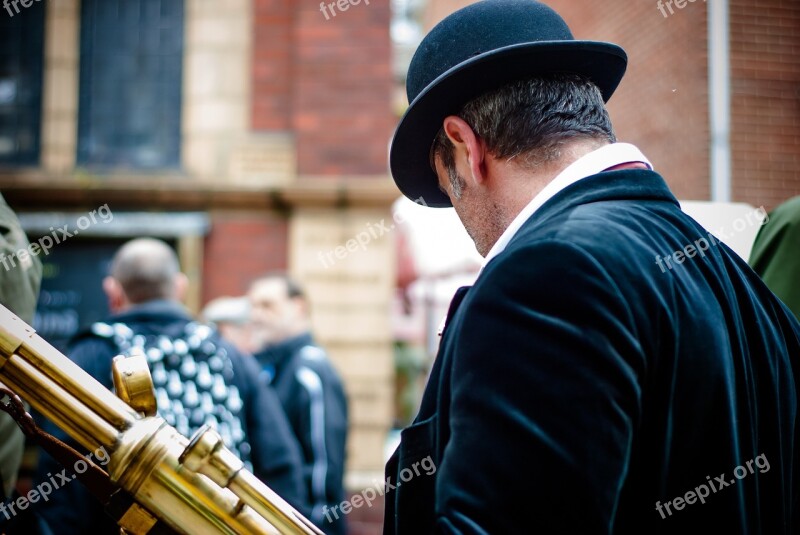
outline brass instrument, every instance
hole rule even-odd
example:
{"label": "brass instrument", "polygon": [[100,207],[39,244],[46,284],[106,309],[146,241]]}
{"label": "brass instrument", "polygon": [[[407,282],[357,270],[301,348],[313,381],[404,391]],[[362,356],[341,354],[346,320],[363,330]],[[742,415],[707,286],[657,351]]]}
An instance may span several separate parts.
{"label": "brass instrument", "polygon": [[273,534],[322,535],[321,531],[284,500],[244,468],[242,462],[224,446],[219,434],[207,428],[199,430],[190,441],[155,414],[152,383],[146,361],[132,357],[115,359],[114,381],[117,391],[130,405],[117,397],[43,339],[28,325],[0,304],[0,382],[6,385],[83,446],[91,451],[104,447],[110,459],[106,468],[111,483],[127,492],[134,500],[117,522],[125,532],[137,535],[148,533],[159,521],[180,534]]}

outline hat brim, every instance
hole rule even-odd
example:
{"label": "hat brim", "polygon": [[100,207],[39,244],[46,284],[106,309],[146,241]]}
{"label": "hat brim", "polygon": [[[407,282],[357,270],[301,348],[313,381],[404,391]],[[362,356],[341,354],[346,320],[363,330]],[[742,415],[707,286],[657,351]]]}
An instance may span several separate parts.
{"label": "hat brim", "polygon": [[627,65],[627,57],[622,47],[609,43],[586,41],[542,41],[512,45],[475,56],[445,72],[426,87],[409,106],[396,129],[390,149],[390,170],[399,189],[408,198],[430,207],[452,207],[449,197],[439,189],[437,176],[430,166],[429,156],[431,145],[445,117],[459,112],[466,103],[486,92],[513,81],[551,73],[573,73],[585,76],[597,85],[606,101],[610,98],[622,79]]}

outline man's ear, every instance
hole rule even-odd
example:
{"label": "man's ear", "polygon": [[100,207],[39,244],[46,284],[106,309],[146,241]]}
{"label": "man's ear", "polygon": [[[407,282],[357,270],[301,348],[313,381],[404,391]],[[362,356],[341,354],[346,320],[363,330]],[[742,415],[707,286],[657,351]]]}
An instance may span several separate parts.
{"label": "man's ear", "polygon": [[181,303],[185,302],[185,298],[188,291],[189,282],[187,276],[183,273],[180,272],[176,274],[174,283],[175,299]]}
{"label": "man's ear", "polygon": [[477,136],[468,123],[459,117],[452,115],[445,118],[443,122],[443,129],[446,134],[455,147],[456,166],[460,156],[466,159],[466,164],[469,170],[467,177],[471,177],[474,183],[480,184],[486,181],[486,149],[485,142]]}
{"label": "man's ear", "polygon": [[117,280],[110,276],[107,276],[103,279],[102,284],[103,290],[107,297],[109,309],[112,313],[116,313],[122,310],[126,306],[127,298],[121,285]]}
{"label": "man's ear", "polygon": [[297,296],[291,299],[295,318],[294,316],[293,320],[295,323],[294,327],[300,332],[307,330],[310,319],[310,307],[306,298]]}
{"label": "man's ear", "polygon": [[307,305],[304,297],[295,296],[289,299],[290,305],[297,318],[298,317],[302,317],[306,315],[308,311]]}

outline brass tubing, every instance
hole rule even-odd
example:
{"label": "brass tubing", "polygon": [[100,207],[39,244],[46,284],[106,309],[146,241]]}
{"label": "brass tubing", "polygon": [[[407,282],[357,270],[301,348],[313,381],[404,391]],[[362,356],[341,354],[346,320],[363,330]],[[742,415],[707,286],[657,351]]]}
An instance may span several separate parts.
{"label": "brass tubing", "polygon": [[[20,319],[4,306],[0,305],[0,381],[2,380],[4,363],[11,355],[15,354],[28,361],[31,365],[77,398],[112,425],[121,430],[130,426],[138,416],[134,410],[129,407],[112,393],[100,385],[83,370],[38,335],[35,330]],[[24,396],[25,392],[17,392]]]}
{"label": "brass tubing", "polygon": [[308,520],[297,512],[292,506],[248,471],[240,470],[229,483],[227,487],[245,503],[274,525],[280,528],[282,533],[301,535],[325,535]]}
{"label": "brass tubing", "polygon": [[117,430],[78,399],[62,389],[28,362],[16,354],[11,356],[0,371],[0,379],[12,390],[18,393],[38,411],[78,441],[85,447],[92,450],[102,446],[111,451],[116,443],[119,434]]}
{"label": "brass tubing", "polygon": [[100,385],[87,373],[36,334],[32,334],[16,352],[34,367],[81,401],[118,430],[123,430],[132,425],[138,416],[136,412],[117,397],[110,391]]}
{"label": "brass tubing", "polygon": [[[87,449],[105,447],[109,455],[108,473],[111,481],[126,490],[146,513],[162,520],[179,532],[194,535],[279,535],[283,533],[317,535],[322,534],[286,502],[242,467],[242,463],[228,450],[223,448],[220,438],[209,433],[198,455],[184,455],[191,450],[188,440],[158,417],[144,418],[40,337],[29,326],[0,304],[0,380]],[[126,528],[145,534],[152,522],[138,522],[131,508],[131,522],[125,522]],[[209,477],[183,464],[184,456],[189,463],[209,470]]]}
{"label": "brass tubing", "polygon": [[219,487],[206,477],[186,469],[180,462],[180,457],[188,441],[159,417],[142,419],[133,427],[121,435],[118,449],[112,457],[108,467],[111,478],[125,489],[134,494],[139,502],[178,531],[195,535],[223,534],[228,535],[276,535],[282,533],[269,524],[267,519],[254,514],[252,510],[240,508],[238,497],[228,490]]}
{"label": "brass tubing", "polygon": [[179,458],[179,462],[189,470],[205,475],[220,487],[228,489],[242,500],[242,502],[279,529],[281,533],[295,535],[324,535],[320,531],[277,494],[249,472],[243,469],[243,464],[234,454],[223,445],[222,439],[217,432],[206,426],[196,432]]}

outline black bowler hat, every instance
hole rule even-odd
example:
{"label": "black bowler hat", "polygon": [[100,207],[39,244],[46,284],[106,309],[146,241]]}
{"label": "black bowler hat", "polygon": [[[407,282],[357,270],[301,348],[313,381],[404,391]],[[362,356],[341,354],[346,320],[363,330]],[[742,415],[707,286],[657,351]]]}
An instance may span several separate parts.
{"label": "black bowler hat", "polygon": [[575,40],[563,19],[548,6],[533,0],[482,0],[455,12],[436,25],[423,40],[411,61],[406,84],[410,105],[395,131],[390,151],[390,168],[396,184],[404,195],[414,201],[422,197],[427,207],[451,207],[450,199],[439,189],[436,175],[429,165],[430,149],[445,117],[456,113],[468,102],[486,92],[516,80],[552,73],[574,73],[587,77],[599,87],[605,101],[609,99],[623,77],[628,62],[623,48],[610,43]]}

